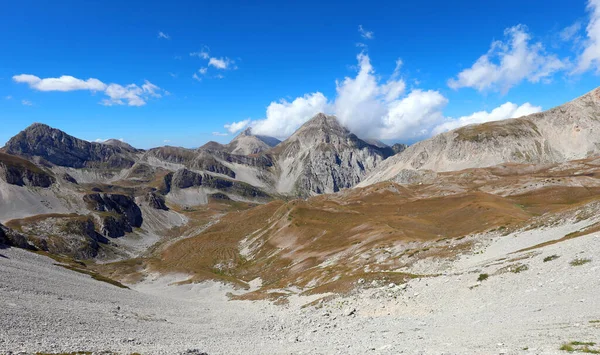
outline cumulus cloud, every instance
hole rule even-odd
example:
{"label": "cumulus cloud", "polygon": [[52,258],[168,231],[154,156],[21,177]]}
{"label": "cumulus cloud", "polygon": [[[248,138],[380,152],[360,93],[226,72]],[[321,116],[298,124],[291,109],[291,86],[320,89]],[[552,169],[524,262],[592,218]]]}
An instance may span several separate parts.
{"label": "cumulus cloud", "polygon": [[31,101],[24,99],[22,100],[21,101],[22,105],[27,106],[33,106],[33,103]]}
{"label": "cumulus cloud", "polygon": [[520,117],[540,112],[543,110],[540,106],[535,106],[529,103],[526,103],[520,106],[511,102],[507,102],[489,112],[485,111],[476,112],[471,115],[461,117],[457,119],[453,119],[449,118],[447,121],[435,127],[432,132],[434,135],[468,125],[488,122]]}
{"label": "cumulus cloud", "polygon": [[372,39],[374,38],[374,34],[372,31],[368,31],[364,29],[362,25],[359,25],[358,30],[361,36],[366,39]]}
{"label": "cumulus cloud", "polygon": [[[103,143],[108,141],[112,139],[109,139],[111,138],[107,139],[98,138],[94,140],[94,142],[99,143]],[[121,142],[125,142],[124,138],[118,138],[120,139],[116,139]]]}
{"label": "cumulus cloud", "polygon": [[[207,61],[206,66],[199,69],[200,74],[206,75],[208,71],[208,67],[212,67],[218,70],[236,70],[237,66],[235,65],[235,61],[227,57],[216,57],[210,55],[210,50],[206,45],[199,51],[190,53],[190,56],[194,56]],[[216,76],[216,78],[222,78],[221,74]]]}
{"label": "cumulus cloud", "polygon": [[18,83],[26,83],[33,89],[41,91],[64,91],[62,92],[78,90],[103,91],[107,88],[106,84],[95,78],[90,78],[86,80],[79,79],[72,76],[64,75],[58,78],[46,78],[42,79],[34,75],[28,74],[13,75],[13,80]]}
{"label": "cumulus cloud", "polygon": [[284,99],[277,102],[273,102],[267,107],[266,118],[258,121],[252,122],[252,129],[254,134],[262,134],[280,138],[285,138],[289,136],[304,123],[318,113],[327,111],[327,98],[320,92],[307,94],[290,102]]}
{"label": "cumulus cloud", "polygon": [[531,43],[531,37],[525,25],[518,25],[504,30],[505,40],[493,42],[488,52],[480,57],[471,67],[460,72],[457,77],[449,80],[448,86],[454,89],[469,87],[482,91],[489,90],[497,90],[505,93],[515,85],[525,80],[536,84],[541,80],[548,81],[554,73],[566,69],[566,63],[559,59],[556,55],[547,53],[540,42]]}
{"label": "cumulus cloud", "polygon": [[194,73],[192,76],[193,79],[199,81],[203,80],[200,78],[202,77],[199,77],[197,73]]}
{"label": "cumulus cloud", "polygon": [[208,65],[223,70],[228,69],[233,67],[234,61],[226,57],[222,58],[218,58],[212,57],[209,60]]}
{"label": "cumulus cloud", "polygon": [[577,64],[573,72],[573,73],[578,74],[582,73],[590,69],[594,69],[598,72],[600,72],[600,0],[588,0],[587,10],[589,11],[590,20],[586,28],[586,37],[584,41],[584,47],[583,51],[579,56],[577,60]]}
{"label": "cumulus cloud", "polygon": [[252,122],[253,132],[283,138],[288,137],[300,126],[319,112],[335,114],[343,125],[359,136],[365,138],[394,139],[412,139],[427,135],[434,126],[444,120],[442,111],[448,100],[437,91],[413,90],[406,94],[406,83],[398,76],[403,61],[398,60],[393,75],[386,81],[381,81],[372,66],[368,54],[361,53],[357,56],[358,64],[358,72],[355,77],[347,77],[343,80],[336,82],[336,98],[330,101],[320,92],[305,95],[290,102],[283,100],[268,105],[266,119]]}
{"label": "cumulus cloud", "polygon": [[170,40],[171,37],[167,34],[161,31],[157,33],[159,34],[158,35],[157,38],[161,39],[165,39]]}
{"label": "cumulus cloud", "polygon": [[249,124],[251,120],[250,119],[246,119],[238,122],[234,122],[230,124],[226,124],[224,127],[231,133],[233,134],[247,127]]}
{"label": "cumulus cloud", "polygon": [[[283,99],[267,106],[266,118],[249,122],[241,121],[246,125],[251,126],[254,133],[272,136],[282,139],[289,137],[303,124],[319,112],[334,114],[345,127],[362,138],[369,138],[410,141],[425,138],[441,132],[465,125],[522,116],[540,111],[541,107],[534,106],[528,103],[519,106],[512,103],[507,103],[489,112],[480,112],[456,119],[447,117],[442,113],[449,100],[438,91],[417,89],[407,90],[407,86],[400,73],[402,61],[398,58],[393,74],[386,80],[382,80],[372,66],[368,54],[362,53],[357,56],[358,63],[356,75],[336,82],[336,96],[332,101],[319,92],[307,94],[290,101]],[[238,122],[233,124],[225,125],[228,129]]]}
{"label": "cumulus cloud", "polygon": [[160,98],[165,91],[147,80],[145,80],[141,87],[135,84],[131,84],[124,86],[112,83],[108,85],[97,79],[93,78],[85,80],[79,79],[72,76],[62,76],[58,78],[46,78],[42,79],[34,75],[28,74],[13,75],[14,82],[28,84],[30,88],[40,91],[57,91],[64,92],[82,90],[87,90],[92,92],[103,91],[108,98],[101,101],[101,104],[109,106],[118,105],[140,106],[145,105],[148,97]]}

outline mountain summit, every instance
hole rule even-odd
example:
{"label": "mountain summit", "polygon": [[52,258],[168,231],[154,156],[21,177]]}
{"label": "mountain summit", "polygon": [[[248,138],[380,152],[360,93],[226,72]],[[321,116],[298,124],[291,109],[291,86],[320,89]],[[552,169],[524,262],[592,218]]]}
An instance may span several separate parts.
{"label": "mountain summit", "polygon": [[276,158],[278,170],[277,191],[286,194],[308,195],[334,192],[354,186],[358,182],[382,161],[394,153],[388,148],[381,148],[370,144],[360,139],[340,124],[336,117],[319,113],[299,128],[294,134],[271,151]]}
{"label": "mountain summit", "polygon": [[34,123],[9,140],[3,149],[6,153],[31,158],[39,158],[56,165],[75,168],[96,167],[100,166],[110,168],[130,168],[134,163],[131,150],[118,146],[85,141],[66,134],[62,131],[40,123]]}

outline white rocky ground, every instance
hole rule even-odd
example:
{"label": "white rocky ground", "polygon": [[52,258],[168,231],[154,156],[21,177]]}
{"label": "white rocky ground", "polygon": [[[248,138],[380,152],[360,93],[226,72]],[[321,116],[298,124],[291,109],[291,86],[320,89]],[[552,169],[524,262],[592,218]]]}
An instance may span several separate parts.
{"label": "white rocky ground", "polygon": [[[124,354],[177,354],[193,349],[211,354],[560,354],[559,346],[568,341],[600,341],[600,310],[600,233],[592,234],[524,253],[510,254],[516,250],[550,240],[557,239],[590,223],[584,221],[478,241],[473,251],[450,264],[433,262],[417,265],[413,271],[435,270],[440,276],[415,279],[404,285],[378,285],[345,298],[338,298],[324,304],[320,308],[300,306],[315,299],[294,297],[288,306],[275,306],[266,302],[228,301],[224,293],[234,291],[224,285],[213,283],[169,287],[170,282],[185,279],[184,275],[164,277],[133,286],[131,290],[121,289],[54,265],[51,259],[17,249],[0,249],[0,354],[73,351],[114,351]],[[591,261],[580,266],[571,266],[570,261],[588,257]],[[505,269],[518,265],[526,265],[527,269],[517,273]],[[483,283],[476,281],[482,272],[490,275]],[[544,262],[544,257],[557,254],[557,259]]]}

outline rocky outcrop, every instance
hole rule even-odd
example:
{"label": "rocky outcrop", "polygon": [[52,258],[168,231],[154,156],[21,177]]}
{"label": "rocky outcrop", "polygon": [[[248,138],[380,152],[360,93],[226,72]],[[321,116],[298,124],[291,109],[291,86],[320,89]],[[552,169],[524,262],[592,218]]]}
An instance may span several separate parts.
{"label": "rocky outcrop", "polygon": [[518,163],[557,163],[594,156],[600,153],[600,137],[597,133],[600,129],[600,88],[566,104],[541,113],[513,119],[466,126],[417,143],[384,162],[358,186],[365,186],[387,180],[393,180],[406,169],[429,170],[440,172],[492,166],[507,162]]}
{"label": "rocky outcrop", "polygon": [[74,168],[101,168],[118,169],[131,167],[134,163],[134,151],[122,147],[85,141],[43,124],[35,123],[9,140],[3,149],[7,153],[29,158],[40,158],[55,165]]}
{"label": "rocky outcrop", "polygon": [[144,201],[152,208],[160,210],[169,210],[169,209],[166,205],[164,196],[161,195],[153,191],[152,192],[148,192],[144,197]]}
{"label": "rocky outcrop", "polygon": [[234,194],[241,197],[248,198],[270,199],[269,195],[261,190],[249,184],[238,181],[226,179],[208,174],[203,174],[184,169],[180,169],[173,175],[172,182],[172,188],[184,189],[192,187],[203,187],[211,189],[218,190],[228,193]]}
{"label": "rocky outcrop", "polygon": [[126,216],[113,213],[111,214],[103,214],[99,216],[100,226],[100,232],[103,236],[112,238],[116,238],[124,236],[127,233],[133,232],[133,229]]}
{"label": "rocky outcrop", "polygon": [[[36,248],[57,255],[65,255],[73,258],[82,259],[88,259],[97,256],[100,248],[99,243],[106,243],[108,240],[96,232],[94,223],[91,217],[73,214],[67,215],[52,214],[50,215],[43,215],[17,220],[10,221],[8,225],[17,227],[20,233],[12,232],[13,246],[16,234],[21,240],[19,247],[26,248]],[[5,234],[10,235],[9,232],[4,231]]]}
{"label": "rocky outcrop", "polygon": [[276,162],[277,176],[277,191],[283,194],[305,196],[324,193],[332,193],[344,188],[352,187],[392,153],[390,147],[377,147],[362,140],[342,126],[335,117],[322,114],[318,114],[304,125],[289,138],[270,151]]}
{"label": "rocky outcrop", "polygon": [[400,143],[395,143],[397,144],[392,145],[392,147],[391,147],[395,155],[402,152],[408,148],[408,145]]}
{"label": "rocky outcrop", "polygon": [[186,169],[181,169],[174,173],[170,186],[182,189],[188,188],[194,186],[202,186],[203,175]]}
{"label": "rocky outcrop", "polygon": [[5,226],[0,223],[0,247],[5,246],[12,246],[21,248],[26,249],[35,249],[35,247],[28,242],[26,237]]}
{"label": "rocky outcrop", "polygon": [[135,202],[133,198],[125,195],[117,194],[93,193],[84,196],[84,200],[90,209],[100,212],[101,226],[101,233],[108,237],[118,237],[122,236],[126,233],[132,232],[133,228],[142,226],[143,220],[141,210]]}
{"label": "rocky outcrop", "polygon": [[67,182],[74,184],[78,184],[77,180],[70,175],[66,173],[65,173],[61,175],[62,179]]}
{"label": "rocky outcrop", "polygon": [[0,153],[0,178],[13,185],[24,186],[48,188],[55,182],[55,178],[49,173],[40,168],[34,164],[24,159],[14,156],[8,154]]}

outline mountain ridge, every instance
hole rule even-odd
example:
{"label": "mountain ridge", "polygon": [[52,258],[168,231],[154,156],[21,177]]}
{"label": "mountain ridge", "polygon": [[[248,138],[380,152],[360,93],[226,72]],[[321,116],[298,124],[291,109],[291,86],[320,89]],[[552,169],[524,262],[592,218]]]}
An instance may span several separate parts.
{"label": "mountain ridge", "polygon": [[387,161],[376,169],[356,187],[362,187],[382,181],[391,180],[403,183],[403,177],[413,171],[429,170],[439,172],[491,166],[506,163],[557,163],[589,157],[600,153],[600,138],[593,133],[600,131],[600,87],[569,102],[543,112],[517,118],[470,125],[437,135],[426,140],[416,143]]}

